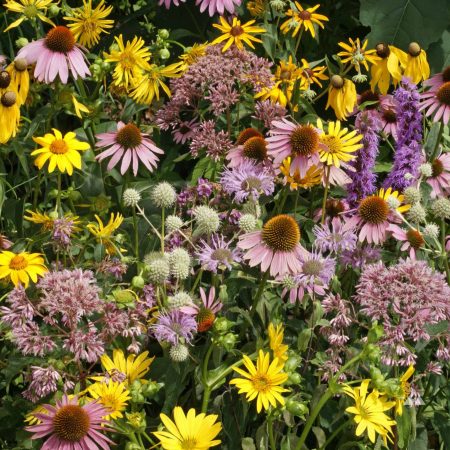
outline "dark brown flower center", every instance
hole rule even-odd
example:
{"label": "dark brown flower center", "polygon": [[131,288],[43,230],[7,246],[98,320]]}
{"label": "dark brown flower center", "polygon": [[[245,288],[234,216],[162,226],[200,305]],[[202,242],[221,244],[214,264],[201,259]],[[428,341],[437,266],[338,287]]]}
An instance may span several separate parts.
{"label": "dark brown flower center", "polygon": [[340,213],[344,212],[345,210],[344,204],[340,200],[334,199],[327,199],[325,208],[327,217],[332,217],[330,218],[338,217]]}
{"label": "dark brown flower center", "polygon": [[305,10],[302,11],[298,14],[300,18],[300,19],[305,20],[310,20],[312,15],[309,11]]}
{"label": "dark brown flower center", "polygon": [[423,246],[424,242],[425,242],[424,239],[422,235],[419,231],[412,229],[411,229],[407,231],[406,235],[408,240],[410,244],[414,249],[418,249]]}
{"label": "dark brown flower center", "polygon": [[331,78],[331,85],[336,89],[341,89],[344,85],[344,79],[339,75],[333,75]]}
{"label": "dark brown flower center", "polygon": [[17,97],[16,93],[12,91],[7,91],[2,95],[1,100],[2,105],[6,107],[10,107],[14,105],[16,103]]}
{"label": "dark brown flower center", "polygon": [[90,419],[88,414],[80,405],[64,405],[56,413],[53,420],[53,427],[55,435],[62,440],[70,442],[78,442],[87,435],[90,427]]}
{"label": "dark brown flower center", "polygon": [[263,136],[259,131],[254,128],[245,128],[239,135],[236,141],[237,145],[243,145],[246,141],[252,137],[258,137],[262,138]]}
{"label": "dark brown flower center", "polygon": [[244,33],[244,29],[241,26],[237,25],[238,26],[233,26],[230,31],[230,35],[235,37],[238,36],[242,35]]}
{"label": "dark brown flower center", "polygon": [[197,316],[197,321],[198,325],[197,328],[199,332],[204,332],[210,329],[213,324],[215,320],[215,315],[210,309],[206,308],[201,308]]}
{"label": "dark brown flower center", "polygon": [[[379,102],[379,96],[378,94],[373,92],[369,89],[361,93],[360,96],[359,103],[360,105],[366,102]],[[377,108],[377,104],[376,103],[372,103],[370,104],[365,106],[366,109],[373,109]]]}
{"label": "dark brown flower center", "polygon": [[264,161],[267,157],[267,147],[266,142],[264,138],[257,136],[255,136],[250,138],[244,143],[243,148],[243,154],[245,157],[259,161]]}
{"label": "dark brown flower center", "polygon": [[124,148],[127,149],[132,149],[138,146],[142,143],[142,135],[139,129],[136,125],[130,123],[125,125],[117,132],[116,137],[116,142]]}
{"label": "dark brown flower center", "polygon": [[408,48],[408,52],[411,56],[415,57],[419,56],[421,52],[421,48],[419,44],[417,42],[413,42],[409,44]]}
{"label": "dark brown flower center", "polygon": [[6,71],[1,71],[0,74],[0,88],[2,88],[3,89],[8,87],[10,83],[11,79],[11,78],[10,74]]}
{"label": "dark brown flower center", "polygon": [[432,178],[437,177],[443,173],[444,169],[443,163],[438,159],[435,159],[432,163]]}
{"label": "dark brown flower center", "polygon": [[307,156],[311,155],[317,151],[319,143],[319,135],[317,131],[310,125],[299,125],[294,130],[290,138],[290,142],[292,149],[292,153],[296,155]]}
{"label": "dark brown flower center", "polygon": [[443,71],[442,75],[444,83],[450,81],[450,66],[447,66]]}
{"label": "dark brown flower center", "polygon": [[450,106],[450,82],[446,82],[441,86],[440,86],[436,94],[436,96],[440,102],[446,105]]}
{"label": "dark brown flower center", "polygon": [[287,215],[279,215],[270,219],[263,227],[262,234],[262,238],[265,244],[273,250],[289,252],[295,249],[300,240],[300,228],[294,219]]}
{"label": "dark brown flower center", "polygon": [[64,26],[57,26],[49,31],[45,39],[45,44],[48,49],[55,52],[63,53],[67,53],[71,51],[75,45],[75,39],[70,29]]}
{"label": "dark brown flower center", "polygon": [[28,265],[28,263],[26,259],[21,255],[16,255],[11,259],[9,264],[9,268],[13,270],[21,270],[25,269]]}
{"label": "dark brown flower center", "polygon": [[366,222],[370,224],[375,225],[383,223],[387,219],[389,212],[389,205],[385,200],[380,197],[376,196],[372,196],[366,198],[361,201],[358,209],[360,217]]}
{"label": "dark brown flower center", "polygon": [[396,112],[390,109],[386,109],[388,110],[383,110],[382,116],[387,123],[394,123],[397,121],[397,117]]}
{"label": "dark brown flower center", "polygon": [[378,43],[375,48],[377,55],[382,58],[386,58],[390,55],[390,51],[389,46],[385,43]]}

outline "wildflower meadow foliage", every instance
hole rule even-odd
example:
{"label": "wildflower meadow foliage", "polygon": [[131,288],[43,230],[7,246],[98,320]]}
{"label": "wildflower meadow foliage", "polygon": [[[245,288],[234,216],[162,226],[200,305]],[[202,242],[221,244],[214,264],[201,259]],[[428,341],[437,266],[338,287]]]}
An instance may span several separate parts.
{"label": "wildflower meadow foliage", "polygon": [[450,362],[450,11],[448,0],[325,0],[321,3],[280,0],[1,0],[0,30],[0,448],[7,450],[208,450],[318,450],[347,449],[450,450],[449,374]]}

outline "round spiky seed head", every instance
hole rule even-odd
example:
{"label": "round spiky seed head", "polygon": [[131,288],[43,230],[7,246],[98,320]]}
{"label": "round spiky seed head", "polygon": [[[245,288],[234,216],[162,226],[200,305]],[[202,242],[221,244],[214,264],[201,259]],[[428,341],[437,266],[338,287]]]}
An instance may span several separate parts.
{"label": "round spiky seed head", "polygon": [[420,202],[421,198],[421,195],[420,190],[414,187],[410,186],[410,187],[406,188],[404,192],[405,203],[413,205],[414,204]]}
{"label": "round spiky seed head", "polygon": [[432,223],[428,223],[425,227],[423,231],[423,233],[424,237],[432,239],[434,239],[438,238],[439,234],[439,228],[436,224]]}
{"label": "round spiky seed head", "polygon": [[147,265],[148,278],[152,283],[161,284],[165,282],[169,278],[170,272],[170,266],[167,258],[159,258],[161,259],[156,259],[151,262]]}
{"label": "round spiky seed head", "polygon": [[257,221],[256,217],[252,214],[245,214],[240,217],[239,221],[239,225],[240,229],[246,233],[248,233],[254,231],[256,227]]}
{"label": "round spiky seed head", "polygon": [[167,182],[161,182],[156,185],[153,189],[151,193],[151,197],[154,202],[158,207],[162,208],[166,208],[170,207],[175,203],[176,199],[176,192],[172,185]]}
{"label": "round spiky seed head", "polygon": [[185,249],[181,248],[176,248],[169,254],[170,272],[174,277],[182,280],[188,278],[189,274],[189,270],[191,266],[191,258],[189,254]]}
{"label": "round spiky seed head", "polygon": [[414,178],[413,174],[412,174],[408,172],[409,173],[405,173],[404,178],[404,179],[408,181],[413,179]]}
{"label": "round spiky seed head", "polygon": [[389,196],[387,200],[387,202],[389,206],[389,208],[393,210],[397,209],[400,205],[401,203],[397,198],[393,196]]}
{"label": "round spiky seed head", "polygon": [[432,212],[435,217],[442,219],[450,219],[450,200],[444,197],[441,197],[434,201],[434,202],[431,207]]}
{"label": "round spiky seed head", "polygon": [[294,278],[289,275],[285,275],[282,281],[283,285],[284,288],[288,289],[292,289],[294,288],[296,284]]}
{"label": "round spiky seed head", "polygon": [[172,296],[169,296],[168,299],[169,305],[171,309],[176,309],[193,303],[193,301],[191,297],[187,292],[181,291]]}
{"label": "round spiky seed head", "polygon": [[140,194],[137,190],[132,188],[129,188],[124,191],[123,196],[123,200],[124,206],[129,207],[134,207],[138,204],[141,199],[141,195]]}
{"label": "round spiky seed head", "polygon": [[182,228],[183,224],[183,222],[181,218],[177,216],[173,215],[171,215],[166,218],[166,231],[169,233],[176,231],[177,231]]}
{"label": "round spiky seed head", "polygon": [[179,343],[179,344],[172,346],[169,351],[170,358],[175,362],[183,362],[187,360],[189,356],[189,351],[187,346],[183,344]]}
{"label": "round spiky seed head", "polygon": [[424,223],[426,220],[426,212],[422,205],[419,203],[417,203],[413,205],[407,213],[407,219],[415,223]]}
{"label": "round spiky seed head", "polygon": [[270,6],[276,11],[281,12],[283,11],[286,5],[284,0],[271,0],[270,2]]}
{"label": "round spiky seed head", "polygon": [[425,163],[420,165],[419,170],[422,175],[428,178],[429,177],[432,175],[433,171],[431,164],[427,163]]}
{"label": "round spiky seed head", "polygon": [[198,230],[200,233],[209,234],[216,232],[219,228],[220,224],[220,219],[218,213],[213,209],[208,206],[201,205],[195,208],[194,213],[195,220],[198,227]]}

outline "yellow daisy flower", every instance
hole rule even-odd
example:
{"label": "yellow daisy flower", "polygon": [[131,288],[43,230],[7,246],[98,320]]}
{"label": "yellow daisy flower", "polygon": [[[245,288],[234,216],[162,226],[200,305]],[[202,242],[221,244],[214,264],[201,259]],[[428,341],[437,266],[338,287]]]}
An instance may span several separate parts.
{"label": "yellow daisy flower", "polygon": [[6,89],[0,89],[0,144],[4,144],[8,142],[10,138],[15,137],[19,128],[20,118],[20,106],[18,94],[10,84]]}
{"label": "yellow daisy flower", "polygon": [[299,67],[294,63],[291,54],[287,61],[281,60],[275,71],[275,80],[290,83],[294,83],[300,76],[302,71],[300,67]]}
{"label": "yellow daisy flower", "polygon": [[293,86],[289,85],[282,87],[282,81],[278,81],[271,87],[264,87],[256,94],[254,95],[254,99],[269,100],[273,103],[277,103],[285,107],[290,101],[292,97]]}
{"label": "yellow daisy flower", "polygon": [[91,223],[87,224],[87,229],[96,237],[99,242],[105,246],[106,252],[110,255],[114,254],[117,252],[111,238],[114,232],[119,228],[123,221],[123,216],[118,213],[115,217],[113,212],[111,215],[109,222],[105,225],[98,215],[94,215],[98,223],[99,224]]}
{"label": "yellow daisy flower", "polygon": [[349,44],[343,42],[339,42],[338,45],[345,50],[338,53],[341,58],[342,63],[350,62],[352,65],[356,66],[359,73],[359,66],[362,64],[368,72],[369,68],[367,62],[373,64],[382,59],[376,55],[376,49],[366,50],[368,44],[368,40],[365,40],[362,45],[358,37],[355,41],[351,38],[349,38]]}
{"label": "yellow daisy flower", "polygon": [[127,401],[131,398],[128,391],[123,383],[112,381],[114,380],[108,380],[108,382],[97,382],[88,387],[88,392],[93,399],[98,399],[99,403],[105,406],[109,414],[104,419],[111,420],[117,419],[123,417],[122,411],[126,409],[127,405]]}
{"label": "yellow daisy flower", "polygon": [[290,172],[291,162],[291,156],[285,159],[280,167],[281,172],[285,177],[284,179],[285,183],[289,184],[291,190],[296,190],[299,188],[304,188],[306,189],[322,183],[323,170],[313,165],[314,166],[309,167],[306,173],[304,178],[300,178],[300,175],[297,169],[292,176]]}
{"label": "yellow daisy flower", "polygon": [[352,154],[364,146],[360,142],[364,137],[355,130],[349,132],[347,128],[341,128],[341,121],[331,122],[328,123],[328,130],[326,133],[322,122],[319,118],[316,126],[324,132],[320,136],[320,144],[319,149],[320,161],[324,163],[325,165],[339,167],[341,162],[349,162],[357,157]]}
{"label": "yellow daisy flower", "polygon": [[413,374],[415,370],[414,366],[410,365],[404,374],[400,378],[400,385],[402,392],[401,397],[395,400],[395,413],[400,416],[402,415],[403,411],[403,406],[405,402],[408,398],[410,394],[410,385],[409,380]]}
{"label": "yellow daisy flower", "polygon": [[[384,200],[388,205],[392,209],[396,211],[401,214],[407,211],[411,208],[411,204],[404,204],[405,198],[403,194],[401,194],[397,191],[393,191],[391,187],[387,189],[382,188],[374,195]],[[394,205],[395,207],[391,206]]]}
{"label": "yellow daisy flower", "polygon": [[186,48],[184,53],[178,57],[182,61],[181,69],[184,73],[191,65],[197,62],[200,57],[204,56],[209,45],[207,42],[202,44],[195,43],[192,47]]}
{"label": "yellow daisy flower", "polygon": [[280,30],[285,34],[292,32],[293,37],[297,36],[297,35],[302,28],[309,31],[314,38],[315,36],[315,31],[314,24],[316,24],[323,29],[324,25],[322,22],[330,20],[325,16],[314,12],[320,7],[320,4],[315,5],[314,7],[303,9],[299,2],[294,1],[296,9],[290,9],[286,12],[286,16],[290,18],[281,25]]}
{"label": "yellow daisy flower", "polygon": [[422,49],[418,43],[414,42],[409,44],[408,51],[406,55],[406,64],[403,75],[410,78],[413,82],[413,83],[417,84],[423,80],[429,79],[430,73],[430,68],[428,63],[427,58],[426,52]]}
{"label": "yellow daisy flower", "polygon": [[38,169],[42,169],[45,163],[49,160],[48,171],[50,174],[57,168],[62,173],[67,172],[69,176],[73,174],[73,168],[81,169],[81,156],[79,151],[87,151],[90,147],[88,143],[77,140],[75,132],[68,132],[63,136],[59,130],[52,128],[54,134],[48,133],[41,137],[33,137],[33,140],[41,147],[31,152],[31,156],[39,155],[34,162]]}
{"label": "yellow daisy flower", "polygon": [[[107,354],[102,355],[101,360],[102,367],[111,377],[117,375],[121,378],[123,378],[124,383],[131,385],[135,380],[139,380],[143,384],[149,383],[144,377],[150,369],[151,364],[155,358],[148,358],[149,351],[146,351],[138,355],[130,354],[126,359],[124,353],[121,349],[115,349],[113,352],[113,356],[112,360]],[[105,377],[92,377],[93,380],[102,381]]]}
{"label": "yellow daisy flower", "polygon": [[277,402],[284,406],[285,400],[280,394],[288,391],[280,386],[287,380],[288,375],[281,372],[284,365],[280,365],[278,358],[276,358],[270,363],[269,353],[264,353],[261,349],[255,366],[248,356],[243,355],[243,362],[248,371],[248,373],[237,367],[233,369],[245,378],[235,378],[230,381],[230,384],[235,384],[238,388],[240,393],[245,393],[247,401],[257,400],[257,412],[260,413],[263,407],[266,411],[270,405],[277,408]]}
{"label": "yellow daisy flower", "polygon": [[392,430],[392,426],[396,425],[396,421],[392,420],[384,413],[395,405],[395,402],[389,402],[383,397],[381,397],[379,392],[375,389],[368,395],[368,387],[370,380],[364,380],[359,387],[353,388],[347,385],[343,389],[344,393],[354,399],[356,405],[346,408],[345,412],[355,414],[354,421],[358,424],[356,430],[356,436],[361,436],[367,430],[368,437],[373,444],[376,440],[376,434],[380,434],[385,442],[387,437],[391,440],[389,435],[393,435]]}
{"label": "yellow daisy flower", "polygon": [[49,19],[45,15],[49,6],[60,2],[53,3],[53,0],[6,0],[3,6],[9,11],[21,14],[21,17],[8,26],[3,32],[6,32],[13,28],[18,26],[25,20],[33,19],[38,18],[42,21],[54,26],[56,25]]}
{"label": "yellow daisy flower", "polygon": [[74,109],[76,116],[82,119],[82,112],[87,114],[91,113],[90,112],[89,108],[85,106],[85,105],[78,101],[74,95],[71,96],[71,97],[74,108]]}
{"label": "yellow daisy flower", "polygon": [[299,68],[301,69],[300,76],[302,80],[301,89],[309,89],[310,85],[314,83],[322,87],[320,80],[328,80],[329,77],[323,73],[327,70],[326,66],[319,66],[311,67],[309,63],[308,63],[306,59],[301,59],[302,66]]}
{"label": "yellow daisy flower", "polygon": [[35,253],[23,252],[16,254],[6,250],[0,253],[0,279],[9,278],[14,285],[22,284],[26,288],[28,287],[30,278],[35,284],[37,281],[37,277],[45,274],[48,270],[44,263],[44,259],[40,253]]}
{"label": "yellow daisy flower", "polygon": [[269,346],[273,353],[274,357],[278,358],[278,360],[281,366],[284,366],[284,362],[288,359],[287,350],[288,352],[288,345],[283,344],[284,334],[284,328],[282,324],[278,324],[276,327],[270,322],[268,329],[269,342]]}
{"label": "yellow daisy flower", "polygon": [[253,17],[262,17],[264,14],[266,7],[266,0],[253,0],[248,2],[246,6],[248,10]]}
{"label": "yellow daisy flower", "polygon": [[166,78],[172,78],[179,77],[183,69],[183,63],[176,63],[165,67],[163,66],[151,65],[143,74],[135,86],[130,95],[137,103],[150,105],[155,97],[158,101],[160,97],[160,87],[170,98],[171,94],[168,86],[162,81]]}
{"label": "yellow daisy flower", "polygon": [[257,26],[253,26],[256,20],[251,20],[243,24],[235,16],[233,19],[232,24],[229,24],[225,18],[221,15],[220,20],[221,24],[213,24],[214,27],[220,30],[223,34],[214,40],[211,44],[212,45],[218,44],[224,41],[227,41],[223,47],[222,52],[227,51],[233,44],[237,46],[238,49],[243,50],[243,42],[250,46],[253,50],[255,48],[252,41],[260,43],[263,41],[251,35],[257,33],[266,33],[265,29]]}
{"label": "yellow daisy flower", "polygon": [[30,78],[28,70],[28,65],[26,59],[22,58],[16,58],[7,68],[6,70],[9,74],[11,78],[11,83],[10,85],[12,90],[17,93],[17,103],[19,107],[25,104],[28,95],[30,83]]}
{"label": "yellow daisy flower", "polygon": [[48,215],[46,213],[34,212],[30,210],[25,210],[27,211],[25,212],[29,214],[29,216],[24,216],[23,218],[28,221],[32,222],[36,224],[41,224],[42,226],[42,231],[48,231],[52,229],[53,228],[54,218],[52,218]]}
{"label": "yellow daisy flower", "polygon": [[106,30],[113,27],[114,21],[106,18],[111,14],[113,7],[111,6],[105,7],[105,0],[101,0],[99,4],[93,9],[92,6],[92,0],[83,0],[83,6],[72,10],[71,12],[72,16],[67,16],[63,19],[72,23],[68,24],[68,27],[72,32],[76,40],[82,45],[88,48],[91,48],[99,42],[101,33],[109,33]]}
{"label": "yellow daisy flower", "polygon": [[48,413],[47,409],[42,405],[38,405],[38,406],[28,413],[25,416],[24,422],[29,426],[29,425],[33,425],[41,423],[41,420],[36,417],[35,414],[40,413]]}
{"label": "yellow daisy flower", "polygon": [[196,415],[195,409],[191,408],[186,416],[181,407],[176,406],[173,411],[174,422],[164,414],[159,415],[166,429],[165,431],[152,432],[160,441],[161,447],[165,450],[183,450],[187,449],[194,450],[206,450],[221,444],[221,440],[215,439],[222,429],[221,422],[216,422],[218,415],[206,415],[203,413]]}
{"label": "yellow daisy flower", "polygon": [[355,84],[350,80],[337,75],[332,75],[329,87],[327,104],[325,109],[332,107],[338,120],[346,120],[346,117],[354,111],[355,106],[357,103],[357,96]]}
{"label": "yellow daisy flower", "polygon": [[133,83],[136,84],[141,77],[144,70],[150,70],[150,66],[149,63],[151,54],[145,46],[144,40],[135,36],[132,41],[128,41],[124,45],[122,33],[119,37],[115,37],[118,49],[112,49],[110,54],[104,53],[105,61],[108,62],[117,63],[113,73],[113,84],[128,89]]}
{"label": "yellow daisy flower", "polygon": [[382,43],[376,44],[376,54],[380,59],[373,63],[371,69],[371,89],[374,93],[377,85],[381,94],[387,94],[391,81],[391,77],[395,87],[402,77],[401,68],[406,65],[406,54],[401,50],[393,46]]}

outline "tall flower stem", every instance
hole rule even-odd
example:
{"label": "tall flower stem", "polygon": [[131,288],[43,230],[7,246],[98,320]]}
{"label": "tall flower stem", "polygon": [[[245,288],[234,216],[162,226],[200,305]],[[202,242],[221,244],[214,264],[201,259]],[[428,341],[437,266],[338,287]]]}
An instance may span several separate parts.
{"label": "tall flower stem", "polygon": [[447,279],[447,281],[450,285],[450,271],[448,255],[446,251],[446,224],[444,219],[442,219],[441,224],[441,238],[442,252],[442,256],[446,273]]}
{"label": "tall flower stem", "polygon": [[57,193],[56,206],[56,210],[58,214],[58,216],[62,216],[61,203],[61,195],[62,183],[62,179],[61,172],[58,171],[57,180]]}
{"label": "tall flower stem", "polygon": [[208,374],[208,364],[212,353],[214,348],[214,346],[211,342],[205,355],[202,366],[202,382],[204,389],[202,405],[202,413],[206,413],[207,411],[209,401],[212,388],[207,382]]}
{"label": "tall flower stem", "polygon": [[250,313],[253,318],[253,316],[256,310],[256,307],[263,294],[269,274],[269,269],[262,275],[261,280],[258,289],[258,290],[255,296],[252,304],[252,308]]}
{"label": "tall flower stem", "polygon": [[329,178],[330,176],[331,166],[327,166],[325,178],[325,189],[323,197],[322,207],[322,211],[321,224],[324,224],[325,220],[326,210],[326,203],[328,194],[329,186]]}
{"label": "tall flower stem", "polygon": [[138,224],[137,220],[136,209],[134,205],[132,208],[133,219],[134,235],[134,244],[135,246],[134,251],[136,259],[139,260],[139,243],[138,228]]}
{"label": "tall flower stem", "polygon": [[270,447],[271,450],[277,450],[276,443],[274,435],[273,424],[273,417],[269,416],[267,422],[268,427],[268,431]]}
{"label": "tall flower stem", "polygon": [[348,420],[343,423],[337,428],[335,430],[320,448],[319,450],[325,450],[330,443],[348,426],[352,423],[352,420]]}
{"label": "tall flower stem", "polygon": [[164,231],[165,225],[165,209],[166,208],[162,207],[161,226],[161,235],[160,233],[161,239],[161,252],[164,253],[164,249],[165,245],[164,244],[165,239],[164,235],[165,229]]}
{"label": "tall flower stem", "polygon": [[299,48],[300,43],[303,33],[303,28],[301,28],[301,29],[298,36],[294,52],[294,55],[296,55]]}

